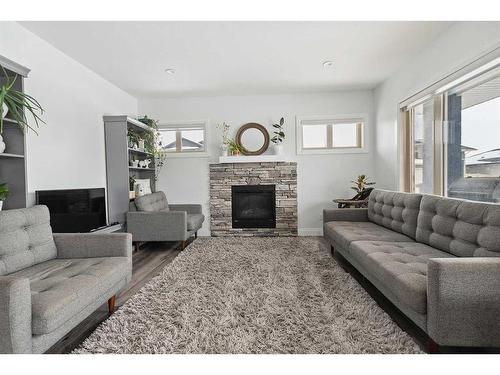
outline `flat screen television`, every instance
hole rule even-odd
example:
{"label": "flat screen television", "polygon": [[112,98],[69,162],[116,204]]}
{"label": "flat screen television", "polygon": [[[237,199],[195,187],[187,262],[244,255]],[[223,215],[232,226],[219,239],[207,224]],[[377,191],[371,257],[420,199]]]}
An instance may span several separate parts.
{"label": "flat screen television", "polygon": [[89,189],[51,190],[44,190],[36,191],[36,203],[42,205],[46,205],[50,212],[50,222],[54,233],[82,233],[90,231],[106,225],[106,213],[105,192],[105,188],[93,188]]}

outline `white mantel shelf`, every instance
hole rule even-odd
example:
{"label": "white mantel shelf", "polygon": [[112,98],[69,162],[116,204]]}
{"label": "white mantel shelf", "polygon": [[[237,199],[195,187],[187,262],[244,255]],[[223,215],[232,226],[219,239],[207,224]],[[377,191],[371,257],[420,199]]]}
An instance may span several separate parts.
{"label": "white mantel shelf", "polygon": [[219,163],[246,163],[267,162],[286,162],[290,161],[286,156],[280,155],[258,155],[254,156],[219,156]]}

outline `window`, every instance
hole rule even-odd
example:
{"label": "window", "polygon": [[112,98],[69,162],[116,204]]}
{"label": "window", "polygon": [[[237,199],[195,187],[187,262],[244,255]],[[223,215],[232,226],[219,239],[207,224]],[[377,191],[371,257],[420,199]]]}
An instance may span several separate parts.
{"label": "window", "polygon": [[297,117],[297,154],[303,154],[350,152],[364,152],[364,129],[366,116],[310,116],[306,117]]}
{"label": "window", "polygon": [[207,152],[206,145],[206,126],[207,122],[203,121],[193,121],[191,122],[181,122],[164,124],[160,125],[159,130],[162,148],[172,156],[206,156]]}
{"label": "window", "polygon": [[500,203],[500,62],[498,67],[486,70],[467,79],[458,79],[455,84],[450,84],[416,103],[402,108],[403,140],[403,189],[409,191],[428,193],[479,201]]}

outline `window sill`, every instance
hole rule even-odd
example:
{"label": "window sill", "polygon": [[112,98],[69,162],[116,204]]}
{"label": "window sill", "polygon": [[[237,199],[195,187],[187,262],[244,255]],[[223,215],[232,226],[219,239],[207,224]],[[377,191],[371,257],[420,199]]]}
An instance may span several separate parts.
{"label": "window sill", "polygon": [[297,155],[317,155],[340,154],[368,154],[369,150],[365,148],[359,148],[361,149],[353,148],[348,148],[342,149],[338,148],[340,149],[301,149],[297,150]]}

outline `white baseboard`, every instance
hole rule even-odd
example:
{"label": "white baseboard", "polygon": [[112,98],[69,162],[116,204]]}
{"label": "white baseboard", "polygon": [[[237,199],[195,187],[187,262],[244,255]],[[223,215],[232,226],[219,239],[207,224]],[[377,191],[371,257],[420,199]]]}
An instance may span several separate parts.
{"label": "white baseboard", "polygon": [[322,228],[299,228],[298,231],[298,235],[301,236],[321,236],[323,235],[323,231]]}

